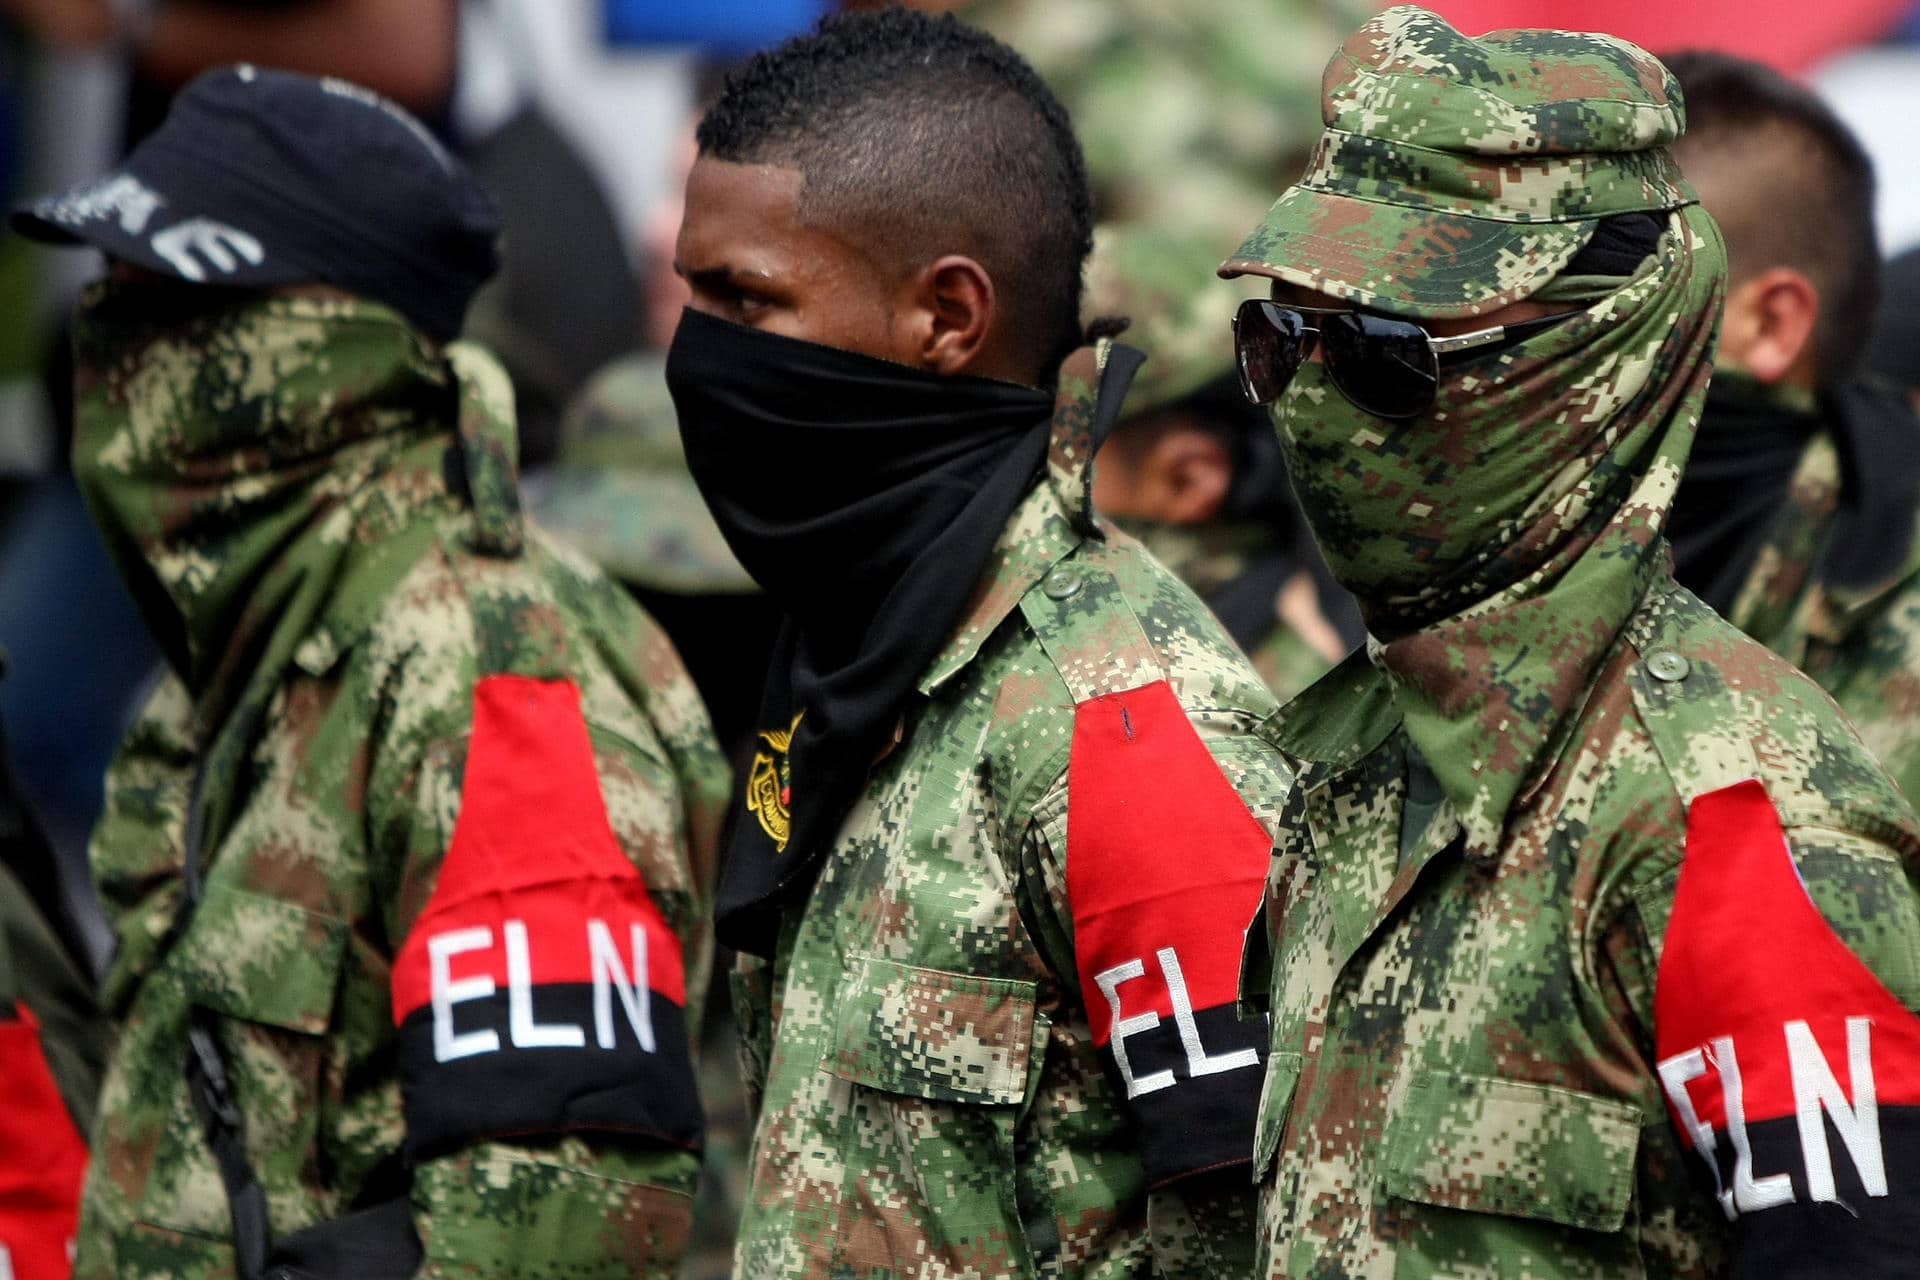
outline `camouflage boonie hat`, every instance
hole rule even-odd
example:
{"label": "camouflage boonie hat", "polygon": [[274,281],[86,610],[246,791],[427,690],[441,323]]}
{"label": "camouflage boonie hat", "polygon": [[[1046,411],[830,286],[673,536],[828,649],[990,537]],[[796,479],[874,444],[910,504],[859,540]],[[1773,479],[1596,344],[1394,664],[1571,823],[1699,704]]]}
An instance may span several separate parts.
{"label": "camouflage boonie hat", "polygon": [[1222,317],[1231,315],[1241,300],[1256,293],[1246,281],[1226,281],[1212,274],[1222,245],[1208,238],[1179,236],[1137,224],[1105,224],[1095,229],[1094,247],[1087,266],[1087,314],[1092,319],[1123,316],[1131,321],[1123,340],[1145,351],[1148,357],[1128,389],[1122,421],[1175,404],[1236,370],[1232,333]]}
{"label": "camouflage boonie hat", "polygon": [[1469,39],[1429,10],[1403,5],[1383,12],[1360,29],[1330,61],[1323,80],[1322,113],[1326,128],[1302,179],[1286,191],[1243,245],[1219,268],[1221,276],[1264,275],[1382,310],[1434,317],[1476,316],[1532,295],[1565,267],[1605,215],[1676,208],[1696,201],[1667,148],[1685,127],[1678,83],[1655,57],[1615,36],[1518,28]]}
{"label": "camouflage boonie hat", "polygon": [[567,410],[561,456],[533,507],[536,521],[580,548],[616,578],[642,588],[683,595],[747,594],[759,589],[733,555],[688,470],[662,360],[657,354],[620,359],[597,374]]}

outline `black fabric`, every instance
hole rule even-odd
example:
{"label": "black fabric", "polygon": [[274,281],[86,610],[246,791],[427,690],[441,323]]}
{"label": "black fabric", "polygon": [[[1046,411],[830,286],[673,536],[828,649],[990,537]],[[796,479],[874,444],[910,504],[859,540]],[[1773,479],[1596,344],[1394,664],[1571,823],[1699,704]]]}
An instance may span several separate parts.
{"label": "black fabric", "polygon": [[187,281],[257,288],[300,283],[325,283],[392,307],[437,340],[449,340],[460,331],[471,295],[497,270],[500,217],[491,194],[416,121],[399,107],[357,87],[272,69],[246,67],[209,70],[180,92],[161,127],[131,152],[119,168],[78,188],[22,206],[11,215],[15,231],[51,243],[88,243],[111,256]]}
{"label": "black fabric", "polygon": [[[641,1045],[619,993],[586,982],[534,984],[526,993],[532,1019],[545,1026],[568,1025],[583,1032],[583,1048],[517,1047],[513,1041],[512,992],[502,988],[491,996],[457,1001],[450,1010],[458,1035],[492,1031],[499,1048],[439,1062],[435,1049],[434,1011],[431,1002],[409,1013],[399,1025],[397,1054],[406,1121],[406,1154],[414,1162],[491,1139],[532,1134],[548,1136],[571,1132],[626,1133],[694,1150],[701,1146],[703,1121],[682,1007],[657,992],[644,991],[653,1046]],[[598,1041],[602,1014],[612,1047]]]}
{"label": "black fabric", "polygon": [[[82,930],[61,893],[59,867],[52,848],[15,779],[3,723],[0,727],[0,860],[26,891],[40,915],[54,932],[77,972],[92,973]],[[5,655],[0,652],[0,680],[5,678]]]}
{"label": "black fabric", "polygon": [[[1264,1020],[1240,1020],[1230,1003],[1192,1011],[1190,1024],[1183,1025],[1179,1017],[1163,1018],[1152,1029],[1125,1036],[1121,1045],[1132,1080],[1140,1083],[1163,1071],[1171,1076],[1169,1084],[1139,1091],[1128,1103],[1139,1126],[1138,1147],[1149,1187],[1157,1187],[1206,1170],[1246,1164],[1252,1159],[1250,1121],[1257,1113],[1268,1047]],[[1193,1056],[1183,1037],[1191,1031],[1204,1055],[1211,1058],[1234,1054],[1252,1054],[1246,1064],[1196,1078]]]}
{"label": "black fabric", "polygon": [[1717,374],[1709,390],[1696,441],[1672,507],[1666,533],[1674,549],[1675,578],[1717,611],[1728,612],[1770,535],[1805,450],[1822,426],[1818,414],[1781,407],[1766,389],[1746,378]]}
{"label": "black fabric", "polygon": [[1561,272],[1568,276],[1612,276],[1625,278],[1633,276],[1656,247],[1666,225],[1667,213],[1634,212],[1612,215],[1600,220],[1589,240]]}
{"label": "black fabric", "polygon": [[414,1226],[410,1197],[403,1195],[338,1218],[330,1219],[293,1233],[276,1242],[267,1259],[266,1280],[407,1280],[417,1273],[424,1259],[424,1250]]}
{"label": "black fabric", "polygon": [[1823,417],[1833,434],[1843,467],[1840,506],[1822,568],[1822,579],[1832,585],[1857,591],[1877,586],[1904,572],[1910,559],[1916,512],[1920,510],[1920,417],[1902,389],[1868,374],[1824,391],[1819,399]]}
{"label": "black fabric", "polygon": [[1905,251],[1887,263],[1882,278],[1882,293],[1864,363],[1866,368],[1910,391],[1920,390],[1920,247]]}
{"label": "black fabric", "polygon": [[716,909],[718,937],[738,950],[770,955],[779,904],[805,889],[898,721],[919,676],[945,643],[1009,517],[1037,480],[1047,453],[1053,397],[1038,389],[979,378],[938,376],[870,356],[763,332],[690,310],[682,318],[666,366],[690,469],[738,560],[786,614],[762,700],[759,724],[770,742],[790,736],[778,788],[790,822],[782,842],[763,820],[739,817],[723,859]]}
{"label": "black fabric", "polygon": [[[1741,1212],[1730,1225],[1731,1247],[1725,1274],[1732,1280],[1889,1280],[1914,1276],[1920,1221],[1912,1188],[1920,1184],[1920,1108],[1889,1103],[1883,1091],[1874,1121],[1888,1194],[1870,1195],[1863,1183],[1858,1164],[1830,1115],[1822,1113],[1822,1129],[1837,1200],[1813,1201],[1796,1116],[1746,1121],[1747,1176],[1757,1181],[1779,1173],[1789,1176],[1794,1196],[1792,1203]],[[1740,1151],[1723,1131],[1714,1151],[1720,1175],[1717,1185],[1696,1152],[1687,1158],[1697,1186],[1706,1197],[1734,1187]]]}

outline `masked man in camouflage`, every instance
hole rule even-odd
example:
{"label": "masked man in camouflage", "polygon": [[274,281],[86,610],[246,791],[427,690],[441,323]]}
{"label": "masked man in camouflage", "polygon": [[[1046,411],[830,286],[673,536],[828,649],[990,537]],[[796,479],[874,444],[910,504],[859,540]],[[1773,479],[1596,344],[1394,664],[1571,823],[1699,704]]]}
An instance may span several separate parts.
{"label": "masked man in camouflage", "polygon": [[493,203],[408,115],[356,86],[243,67],[204,75],[116,174],[15,215],[22,231],[103,248],[113,265],[76,317],[76,472],[101,531],[167,655],[169,671],[115,761],[91,857],[118,939],[105,999],[121,1030],[105,1083],[75,1272],[83,1276],[668,1276],[684,1247],[700,1129],[688,1049],[708,958],[709,849],[725,778],[696,699],[668,643],[613,583],[524,524],[518,510],[510,392],[498,364],[454,339],[471,293],[494,269]]}
{"label": "masked man in camouflage", "polygon": [[1134,545],[1101,536],[1089,503],[1088,468],[1139,354],[1107,343],[1077,350],[1080,276],[1092,224],[1086,179],[1065,113],[1016,54],[952,19],[891,10],[834,18],[736,73],[701,124],[676,263],[694,290],[667,362],[689,464],[738,558],[787,613],[718,895],[720,935],[748,955],[738,1001],[759,1107],[736,1269],[744,1277],[1245,1275],[1252,1243],[1251,1139],[1261,1035],[1231,1008],[1242,920],[1256,906],[1285,775],[1276,753],[1250,734],[1274,701],[1193,595]]}
{"label": "masked man in camouflage", "polygon": [[1892,785],[1818,688],[1672,583],[1661,531],[1706,392],[1726,268],[1720,237],[1668,154],[1684,123],[1676,84],[1655,59],[1613,37],[1513,30],[1470,41],[1427,11],[1402,6],[1369,21],[1330,63],[1322,108],[1328,129],[1309,169],[1222,270],[1270,277],[1274,300],[1243,304],[1235,329],[1249,392],[1270,403],[1300,494],[1336,574],[1360,599],[1370,644],[1287,707],[1272,732],[1300,772],[1243,970],[1247,1001],[1271,1012],[1270,1059],[1255,1139],[1266,1275],[1328,1277],[1909,1276],[1920,1192],[1920,914],[1912,878],[1920,831]]}
{"label": "masked man in camouflage", "polygon": [[1870,160],[1850,130],[1812,91],[1759,64],[1722,54],[1689,53],[1671,60],[1688,105],[1689,127],[1674,154],[1728,240],[1729,292],[1716,372],[1668,531],[1675,550],[1675,576],[1742,629],[1800,666],[1832,694],[1911,801],[1920,800],[1920,424],[1902,388],[1859,371],[1880,290],[1881,270],[1873,218],[1874,176]]}

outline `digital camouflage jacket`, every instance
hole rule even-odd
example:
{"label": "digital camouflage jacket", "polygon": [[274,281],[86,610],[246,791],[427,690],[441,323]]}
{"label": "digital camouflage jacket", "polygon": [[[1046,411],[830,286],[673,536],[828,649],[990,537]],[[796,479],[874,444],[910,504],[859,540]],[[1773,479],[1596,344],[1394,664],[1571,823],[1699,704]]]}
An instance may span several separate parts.
{"label": "digital camouflage jacket", "polygon": [[[1047,474],[1008,523],[970,609],[922,680],[896,747],[879,760],[806,899],[787,910],[773,962],[741,970],[737,988],[753,1087],[762,1095],[736,1271],[744,1277],[1245,1275],[1252,1238],[1252,1190],[1246,1179],[1262,1034],[1231,1011],[1238,942],[1271,847],[1270,823],[1289,782],[1277,754],[1251,732],[1275,707],[1262,683],[1189,591],[1127,538],[1095,532],[1086,489],[1093,411],[1102,372],[1088,349],[1065,367]],[[777,755],[778,735],[765,734],[762,754]]]}
{"label": "digital camouflage jacket", "polygon": [[[225,1277],[234,1268],[228,1198],[186,1084],[188,1026],[206,1018],[221,1047],[275,1239],[368,1205],[407,1195],[429,1276],[672,1275],[685,1245],[699,1134],[687,1043],[710,957],[711,850],[725,775],[694,692],[665,638],[613,583],[519,519],[510,392],[503,371],[477,348],[433,348],[391,313],[369,304],[273,299],[150,328],[106,299],[82,313],[76,463],[97,518],[174,662],[115,760],[91,857],[119,941],[105,998],[122,1031],[105,1082],[76,1270],[81,1277]],[[187,850],[198,845],[199,905],[186,916]]]}

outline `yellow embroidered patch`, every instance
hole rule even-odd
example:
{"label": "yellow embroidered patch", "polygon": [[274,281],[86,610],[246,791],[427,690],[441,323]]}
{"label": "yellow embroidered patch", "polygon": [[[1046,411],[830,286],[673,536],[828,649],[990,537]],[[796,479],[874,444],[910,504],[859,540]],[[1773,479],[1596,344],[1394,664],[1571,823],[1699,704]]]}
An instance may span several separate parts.
{"label": "yellow embroidered patch", "polygon": [[777,852],[784,852],[791,834],[791,781],[789,755],[792,738],[804,715],[804,711],[795,716],[787,731],[768,730],[759,732],[759,740],[769,749],[757,751],[752,762],[746,789],[746,803],[774,843]]}

